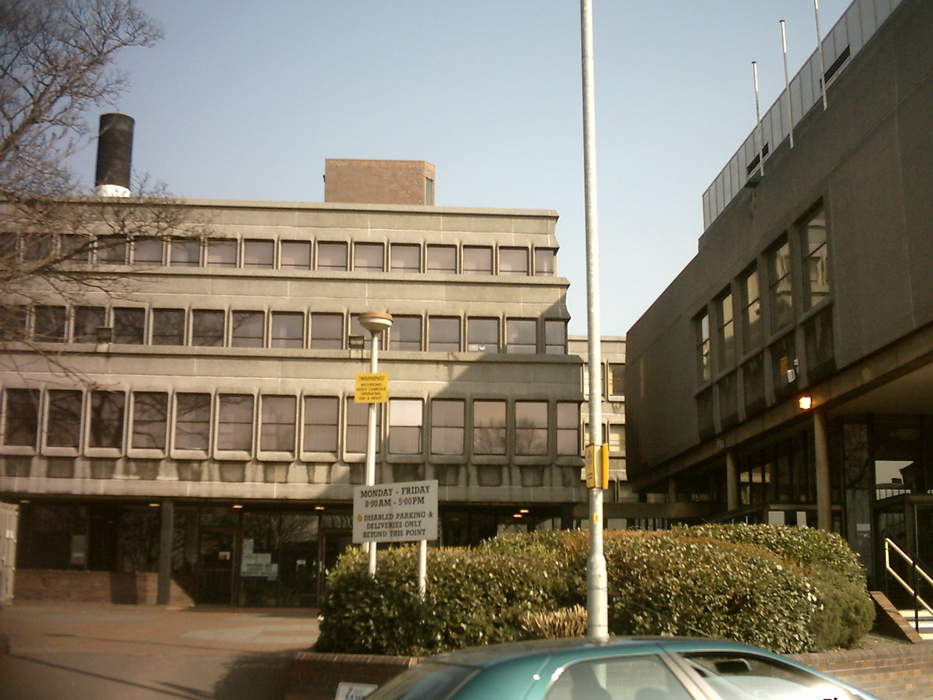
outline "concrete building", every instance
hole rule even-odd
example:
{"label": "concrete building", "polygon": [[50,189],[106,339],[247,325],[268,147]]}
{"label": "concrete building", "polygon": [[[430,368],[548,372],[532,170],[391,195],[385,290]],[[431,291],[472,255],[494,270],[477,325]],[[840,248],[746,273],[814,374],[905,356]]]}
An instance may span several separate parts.
{"label": "concrete building", "polygon": [[[3,300],[20,325],[19,335],[3,341],[0,498],[20,505],[18,569],[128,571],[164,571],[197,602],[249,605],[306,605],[315,603],[324,569],[350,541],[352,491],[363,479],[368,405],[353,402],[355,373],[368,371],[370,338],[357,321],[363,311],[390,312],[394,317],[379,367],[390,375],[390,401],[379,408],[377,482],[437,479],[440,485],[440,544],[464,546],[512,527],[558,527],[572,523],[572,504],[582,501],[580,359],[568,353],[566,295],[568,281],[557,274],[556,212],[432,206],[434,167],[425,162],[327,161],[326,203],[185,200],[177,205],[186,219],[203,225],[206,236],[111,238],[72,266],[77,275],[104,270],[125,280],[119,294],[84,289],[78,301],[49,290],[31,298]],[[25,256],[36,233],[10,233],[3,238],[5,248]],[[134,199],[76,200],[76,206],[134,206]],[[69,246],[68,232],[49,237],[52,246]],[[380,203],[358,203],[358,194]]]}
{"label": "concrete building", "polygon": [[881,584],[883,538],[889,538],[927,562],[933,561],[933,246],[933,131],[933,44],[933,4],[919,0],[857,0],[823,41],[827,106],[821,105],[819,55],[813,55],[703,196],[706,223],[697,254],[627,334],[626,388],[628,474],[636,491],[661,493],[692,511],[683,518],[797,524],[837,530],[861,555],[876,586]]}

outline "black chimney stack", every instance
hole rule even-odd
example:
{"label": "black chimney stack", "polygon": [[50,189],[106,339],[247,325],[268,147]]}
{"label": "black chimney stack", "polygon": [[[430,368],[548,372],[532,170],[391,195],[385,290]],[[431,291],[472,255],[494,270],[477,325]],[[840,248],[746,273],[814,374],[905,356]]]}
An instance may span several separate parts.
{"label": "black chimney stack", "polygon": [[99,135],[95,182],[95,194],[99,196],[109,196],[126,197],[130,195],[130,180],[134,119],[126,115],[117,113],[101,114],[99,125]]}

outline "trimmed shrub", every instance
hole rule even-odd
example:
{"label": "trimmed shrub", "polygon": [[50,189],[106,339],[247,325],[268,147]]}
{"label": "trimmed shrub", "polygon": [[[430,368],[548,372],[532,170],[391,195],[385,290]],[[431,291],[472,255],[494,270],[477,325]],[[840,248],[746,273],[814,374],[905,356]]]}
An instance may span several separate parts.
{"label": "trimmed shrub", "polygon": [[587,609],[581,605],[570,606],[551,611],[531,612],[524,613],[521,620],[521,627],[529,639],[553,639],[568,638],[584,636],[587,630]]}

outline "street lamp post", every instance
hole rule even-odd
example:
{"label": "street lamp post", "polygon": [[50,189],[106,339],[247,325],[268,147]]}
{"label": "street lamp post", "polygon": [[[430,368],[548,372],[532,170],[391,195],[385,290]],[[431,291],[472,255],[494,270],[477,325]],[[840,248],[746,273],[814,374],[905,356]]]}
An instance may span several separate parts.
{"label": "street lamp post", "polygon": [[[389,314],[382,312],[367,312],[359,315],[359,322],[366,330],[370,331],[372,340],[371,348],[370,371],[375,374],[378,370],[379,337],[381,333],[391,327],[394,318]],[[364,482],[366,486],[373,486],[375,482],[376,420],[377,403],[369,403],[366,463]],[[369,559],[368,569],[370,577],[375,576],[376,568],[376,542],[370,542],[368,551]]]}

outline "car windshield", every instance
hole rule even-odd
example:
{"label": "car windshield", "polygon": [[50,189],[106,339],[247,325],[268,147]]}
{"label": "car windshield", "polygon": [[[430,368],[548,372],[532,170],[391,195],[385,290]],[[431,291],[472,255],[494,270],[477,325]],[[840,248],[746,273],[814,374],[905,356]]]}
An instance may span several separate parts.
{"label": "car windshield", "polygon": [[476,667],[437,662],[428,660],[423,662],[399,675],[367,697],[368,700],[443,700],[479,671]]}

